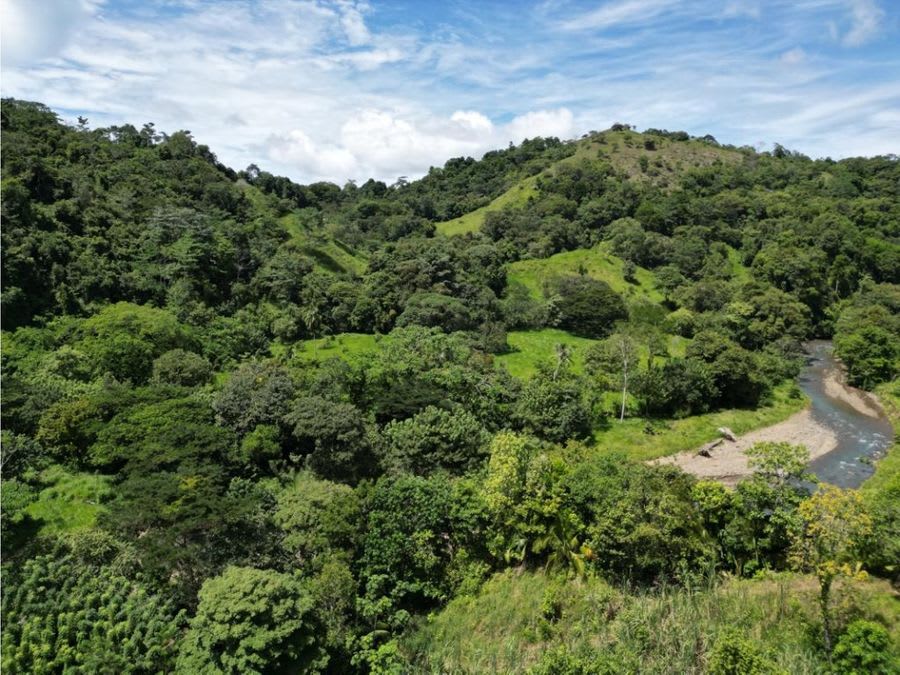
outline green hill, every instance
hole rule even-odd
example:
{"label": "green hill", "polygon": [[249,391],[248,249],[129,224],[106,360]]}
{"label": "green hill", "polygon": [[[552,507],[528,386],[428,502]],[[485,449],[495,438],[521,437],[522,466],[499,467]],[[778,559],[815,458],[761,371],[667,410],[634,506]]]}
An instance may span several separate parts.
{"label": "green hill", "polygon": [[637,266],[633,283],[625,279],[625,261],[609,252],[609,245],[601,244],[591,249],[582,249],[559,253],[548,258],[524,260],[509,265],[508,278],[509,283],[518,283],[526,286],[534,297],[541,297],[544,281],[555,276],[584,274],[607,283],[612,289],[626,298],[643,297],[655,303],[663,302],[663,295],[656,287],[653,273]]}
{"label": "green hill", "polygon": [[[717,162],[732,164],[742,162],[743,154],[739,151],[696,139],[678,140],[646,132],[642,133],[630,130],[616,131],[609,130],[604,132],[595,132],[578,141],[574,141],[575,151],[568,156],[553,163],[542,172],[541,176],[552,176],[559,166],[571,166],[583,161],[601,159],[607,161],[630,180],[667,189],[688,169],[713,165]],[[447,236],[461,235],[479,230],[487,214],[509,207],[521,207],[540,192],[537,186],[538,176],[530,176],[515,183],[505,192],[486,205],[454,219],[435,223],[437,231]]]}
{"label": "green hill", "polygon": [[447,236],[459,235],[479,230],[487,213],[499,210],[508,207],[515,207],[524,205],[529,199],[537,194],[536,183],[536,177],[533,176],[522,180],[487,205],[452,220],[434,223],[438,232]]}

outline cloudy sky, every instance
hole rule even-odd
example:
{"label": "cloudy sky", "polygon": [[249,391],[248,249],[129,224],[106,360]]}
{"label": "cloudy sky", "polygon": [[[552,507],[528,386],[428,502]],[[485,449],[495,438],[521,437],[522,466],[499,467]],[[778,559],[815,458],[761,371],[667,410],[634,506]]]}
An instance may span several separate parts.
{"label": "cloudy sky", "polygon": [[47,103],[69,121],[84,114],[92,126],[153,121],[162,131],[189,130],[235,169],[251,163],[301,181],[415,177],[452,156],[473,155],[539,134],[569,138],[619,122],[715,135],[722,142],[770,147],[773,141],[815,157],[900,153],[900,0],[542,0],[353,1],[349,0],[2,0],[2,94]]}

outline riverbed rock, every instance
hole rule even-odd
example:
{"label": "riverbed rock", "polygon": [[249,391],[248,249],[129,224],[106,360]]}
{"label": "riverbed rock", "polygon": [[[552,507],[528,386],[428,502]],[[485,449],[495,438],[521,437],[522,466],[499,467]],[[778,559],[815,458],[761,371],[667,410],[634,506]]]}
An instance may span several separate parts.
{"label": "riverbed rock", "polygon": [[728,427],[721,427],[716,431],[724,438],[732,442],[737,442],[738,439],[736,434]]}
{"label": "riverbed rock", "polygon": [[711,456],[711,451],[723,443],[722,438],[704,445],[697,451],[697,455],[700,456],[710,458]]}

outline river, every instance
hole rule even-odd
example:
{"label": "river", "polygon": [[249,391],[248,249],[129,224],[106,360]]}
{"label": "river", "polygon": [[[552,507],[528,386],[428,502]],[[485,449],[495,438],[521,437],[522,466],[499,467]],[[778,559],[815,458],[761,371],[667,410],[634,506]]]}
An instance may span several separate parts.
{"label": "river", "polygon": [[810,411],[814,419],[834,432],[839,442],[834,450],[813,460],[809,469],[822,481],[846,488],[857,488],[874,473],[873,461],[884,455],[893,442],[893,428],[883,411],[877,416],[867,415],[845,401],[832,395],[827,391],[826,378],[841,368],[835,358],[831,341],[814,341],[807,345],[809,356],[807,365],[799,376],[798,384],[811,401]]}

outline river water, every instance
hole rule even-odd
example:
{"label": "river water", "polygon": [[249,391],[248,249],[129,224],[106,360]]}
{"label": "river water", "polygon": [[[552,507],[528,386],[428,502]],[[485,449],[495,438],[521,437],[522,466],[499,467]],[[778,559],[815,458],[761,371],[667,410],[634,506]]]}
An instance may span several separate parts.
{"label": "river water", "polygon": [[810,470],[822,481],[846,488],[856,488],[875,472],[872,461],[882,457],[893,442],[893,428],[883,412],[878,418],[864,414],[846,402],[828,395],[825,388],[825,378],[828,373],[841,367],[834,357],[832,345],[830,341],[813,341],[807,345],[809,356],[807,365],[799,376],[798,384],[811,400],[811,413],[813,418],[833,431],[837,436],[838,444],[835,449],[811,462]]}

